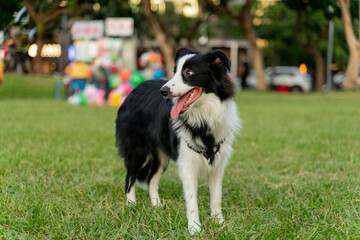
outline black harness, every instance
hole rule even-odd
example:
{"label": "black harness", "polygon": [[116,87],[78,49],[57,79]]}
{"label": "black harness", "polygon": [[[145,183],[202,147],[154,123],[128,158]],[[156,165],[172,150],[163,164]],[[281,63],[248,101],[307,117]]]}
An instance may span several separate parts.
{"label": "black harness", "polygon": [[218,153],[220,149],[222,143],[224,143],[226,139],[224,138],[219,142],[212,148],[210,148],[204,149],[198,146],[193,146],[184,139],[189,149],[193,150],[194,151],[199,154],[201,154],[207,159],[209,164],[211,165],[212,164],[215,157],[216,153]]}

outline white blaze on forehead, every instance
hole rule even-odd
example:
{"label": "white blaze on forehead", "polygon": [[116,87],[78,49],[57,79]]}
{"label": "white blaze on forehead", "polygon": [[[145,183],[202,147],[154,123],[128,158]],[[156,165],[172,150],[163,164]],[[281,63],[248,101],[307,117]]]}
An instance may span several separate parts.
{"label": "white blaze on forehead", "polygon": [[187,60],[193,57],[194,56],[196,55],[194,54],[188,54],[183,56],[178,60],[177,65],[176,73],[175,76],[178,72],[179,73],[181,74],[183,66]]}
{"label": "white blaze on forehead", "polygon": [[185,63],[188,59],[192,58],[195,54],[188,54],[184,56],[183,56],[178,60],[176,68],[176,71],[172,79],[168,81],[169,82],[165,85],[169,87],[171,92],[175,95],[180,96],[184,94],[193,88],[193,87],[188,85],[184,83],[182,75],[182,70]]}

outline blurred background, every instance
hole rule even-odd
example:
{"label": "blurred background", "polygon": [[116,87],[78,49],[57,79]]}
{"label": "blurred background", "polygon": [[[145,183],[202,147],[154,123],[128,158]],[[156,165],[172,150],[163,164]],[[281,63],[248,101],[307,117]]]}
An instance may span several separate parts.
{"label": "blurred background", "polygon": [[109,105],[119,106],[128,93],[144,80],[166,78],[172,75],[174,54],[177,48],[187,46],[199,51],[220,49],[227,53],[232,62],[231,74],[239,89],[274,90],[278,92],[320,92],[341,89],[357,89],[359,85],[359,27],[359,0],[353,0],[161,0],[7,0],[0,5],[0,81],[7,82],[6,73],[51,75],[60,80],[55,85],[55,98],[67,98],[70,103],[102,105],[106,99]]}

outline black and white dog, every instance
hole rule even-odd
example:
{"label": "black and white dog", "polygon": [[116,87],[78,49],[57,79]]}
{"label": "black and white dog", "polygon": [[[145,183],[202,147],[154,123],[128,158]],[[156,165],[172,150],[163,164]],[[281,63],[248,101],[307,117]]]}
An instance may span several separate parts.
{"label": "black and white dog", "polygon": [[222,180],[225,167],[232,152],[232,143],[234,139],[234,134],[240,127],[241,123],[237,113],[237,108],[233,98],[235,94],[235,86],[229,76],[230,62],[226,54],[221,51],[217,50],[202,54],[187,48],[181,48],[176,52],[174,74],[170,81],[150,80],[141,84],[128,96],[119,110],[116,122],[116,136],[119,153],[123,156],[127,170],[125,189],[127,196],[127,202],[136,202],[135,191],[135,182],[144,189],[148,188],[152,204],[156,206],[161,204],[158,192],[158,186],[161,175],[167,168],[170,158],[177,162],[180,177],[182,181],[187,210],[188,228],[191,234],[201,231],[201,225],[199,219],[197,196],[198,178],[202,175],[207,175],[211,198],[211,215],[217,218],[221,224],[223,219],[221,208],[222,188]]}

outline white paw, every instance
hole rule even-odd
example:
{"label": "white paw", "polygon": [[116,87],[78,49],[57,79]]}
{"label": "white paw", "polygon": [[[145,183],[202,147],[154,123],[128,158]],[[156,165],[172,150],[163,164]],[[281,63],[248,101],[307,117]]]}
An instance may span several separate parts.
{"label": "white paw", "polygon": [[128,199],[127,198],[126,205],[127,206],[131,206],[136,205],[136,201],[135,201]]}
{"label": "white paw", "polygon": [[161,207],[162,205],[162,204],[159,198],[155,199],[151,199],[152,205],[155,207]]}
{"label": "white paw", "polygon": [[222,213],[221,212],[217,214],[212,214],[211,216],[216,218],[219,224],[223,224],[224,223],[224,219]]}
{"label": "white paw", "polygon": [[221,215],[221,217],[217,217],[219,224],[223,224],[224,223],[224,219]]}
{"label": "white paw", "polygon": [[193,222],[193,223],[188,225],[188,229],[191,236],[193,236],[197,233],[200,233],[201,231],[201,225],[199,223]]}

